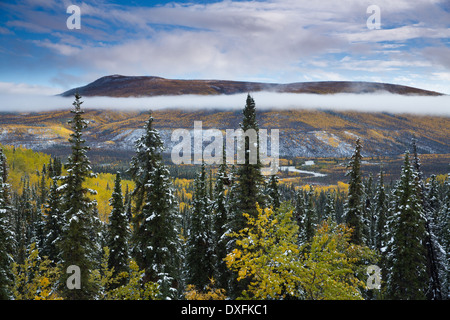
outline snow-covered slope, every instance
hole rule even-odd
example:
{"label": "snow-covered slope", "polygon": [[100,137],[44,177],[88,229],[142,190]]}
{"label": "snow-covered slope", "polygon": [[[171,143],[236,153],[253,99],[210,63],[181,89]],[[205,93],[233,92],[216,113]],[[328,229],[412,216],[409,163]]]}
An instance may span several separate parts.
{"label": "snow-covered slope", "polygon": [[[450,117],[441,117],[376,113],[336,112],[305,110],[296,110],[272,111],[267,110],[258,112],[260,128],[269,130],[274,129],[279,130],[281,156],[328,157],[343,157],[351,155],[356,138],[361,138],[363,145],[363,154],[367,156],[389,156],[402,154],[410,146],[411,138],[415,135],[420,153],[450,153],[448,138],[450,134]],[[36,150],[51,151],[67,144],[67,140],[71,131],[67,122],[72,116],[69,111],[59,111],[28,114],[3,114],[0,118],[0,144],[20,145]],[[91,147],[99,152],[105,151],[110,152],[118,151],[129,152],[134,151],[134,142],[143,132],[142,128],[148,117],[148,113],[101,110],[86,110],[85,117],[91,122],[84,136]],[[204,111],[161,110],[153,112],[155,126],[160,132],[168,153],[177,142],[171,142],[172,130],[182,128],[193,130],[194,121],[202,121],[204,129],[211,128],[222,129],[238,129],[242,116],[241,111]]]}

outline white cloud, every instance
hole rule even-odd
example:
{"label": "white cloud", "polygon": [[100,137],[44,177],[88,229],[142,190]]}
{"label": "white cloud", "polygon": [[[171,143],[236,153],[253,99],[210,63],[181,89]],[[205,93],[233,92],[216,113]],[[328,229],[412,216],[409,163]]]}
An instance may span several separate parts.
{"label": "white cloud", "polygon": [[47,40],[43,41],[39,40],[35,40],[32,42],[39,46],[49,48],[56,51],[58,53],[65,56],[72,56],[77,54],[80,52],[80,48],[71,45],[59,43],[53,43]]}
{"label": "white cloud", "polygon": [[[450,96],[429,97],[425,96],[405,96],[389,94],[345,94],[325,95],[259,92],[252,94],[258,110],[271,109],[327,109],[340,111],[349,110],[364,112],[381,112],[438,115],[450,117],[450,110],[448,106],[450,102]],[[93,109],[145,110],[180,108],[184,110],[207,109],[234,109],[241,110],[245,103],[246,94],[238,94],[234,95],[202,96],[191,95],[148,97],[144,98],[127,98],[89,97],[83,98],[83,107]],[[3,102],[1,111],[36,111],[70,109],[73,99],[60,97],[40,95],[6,94],[0,93],[0,98]]]}
{"label": "white cloud", "polygon": [[[8,96],[17,97],[31,95],[38,95],[42,96],[59,94],[61,89],[57,88],[39,85],[33,85],[22,83],[0,82],[0,94],[4,96]],[[2,105],[4,102],[2,100]],[[6,102],[5,105],[6,107]],[[15,109],[10,109],[13,110]]]}

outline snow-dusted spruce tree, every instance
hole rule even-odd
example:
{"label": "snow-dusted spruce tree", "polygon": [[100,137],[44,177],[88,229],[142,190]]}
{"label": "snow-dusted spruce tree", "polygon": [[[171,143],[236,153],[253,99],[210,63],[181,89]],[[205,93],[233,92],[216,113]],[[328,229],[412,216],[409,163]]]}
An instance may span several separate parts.
{"label": "snow-dusted spruce tree", "polygon": [[362,147],[359,137],[356,141],[356,146],[349,165],[350,170],[346,174],[349,178],[349,184],[348,197],[345,203],[344,214],[344,220],[348,227],[352,228],[353,230],[350,241],[355,244],[360,245],[364,244],[363,233],[363,204],[362,202],[364,194],[364,187],[362,182],[361,169],[361,161],[362,157],[361,152]]}
{"label": "snow-dusted spruce tree", "polygon": [[128,242],[130,234],[130,230],[127,216],[126,215],[123,199],[122,192],[121,176],[119,172],[115,176],[114,189],[110,200],[110,204],[112,210],[109,216],[109,223],[107,227],[107,237],[106,244],[110,251],[108,263],[108,268],[114,268],[114,277],[123,272],[129,271],[128,264],[129,266],[129,257]]}
{"label": "snow-dusted spruce tree", "polygon": [[372,174],[369,174],[368,178],[363,181],[364,190],[363,197],[363,208],[364,212],[362,221],[363,225],[362,231],[363,233],[363,239],[365,239],[365,243],[369,248],[373,249],[375,246],[375,225],[376,227],[375,218],[375,211],[374,201],[375,191]]}
{"label": "snow-dusted spruce tree", "polygon": [[13,263],[14,237],[12,230],[9,216],[11,213],[10,194],[8,181],[7,160],[3,152],[2,148],[0,148],[0,300],[11,299],[12,295],[10,288],[12,281],[13,274],[12,276],[11,264]]}
{"label": "snow-dusted spruce tree", "polygon": [[[257,139],[256,143],[250,139],[246,137],[244,144],[243,152],[245,156],[244,163],[236,166],[236,178],[230,190],[233,194],[230,204],[228,231],[236,234],[247,226],[247,220],[243,214],[246,213],[253,217],[258,216],[257,204],[264,209],[267,198],[264,192],[264,178],[261,172],[261,164],[259,154],[259,126],[256,117],[256,106],[253,98],[248,94],[243,112],[243,118],[240,127],[245,133],[249,133],[255,131]],[[230,287],[230,297],[237,297],[247,285],[241,281],[239,282],[232,281]],[[233,237],[228,245],[229,252],[235,248],[235,240]],[[256,163],[253,163],[251,156],[256,151]],[[254,144],[250,145],[251,141]]]}
{"label": "snow-dusted spruce tree", "polygon": [[[214,197],[211,205],[213,216],[213,241],[215,260],[215,273],[214,278],[216,281],[218,288],[227,289],[230,275],[229,271],[224,260],[227,254],[227,243],[229,239],[226,235],[227,230],[229,206],[228,201],[228,197],[226,194],[226,186],[229,184],[228,167],[224,160],[219,166],[214,187]],[[224,159],[225,161],[225,152],[224,154]]]}
{"label": "snow-dusted spruce tree", "polygon": [[299,231],[299,236],[302,240],[301,243],[303,244],[310,243],[312,240],[316,231],[318,224],[318,214],[316,210],[315,203],[315,189],[311,184],[307,193],[306,193],[304,213],[305,213],[304,222],[302,227]]}
{"label": "snow-dusted spruce tree", "polygon": [[[244,228],[247,223],[242,214],[247,213],[254,217],[258,214],[256,207],[257,202],[260,207],[264,207],[266,203],[266,198],[263,192],[264,188],[264,178],[261,172],[261,165],[259,155],[259,126],[256,117],[256,110],[255,103],[252,97],[248,94],[243,113],[243,119],[240,125],[241,129],[245,132],[249,130],[255,130],[258,138],[256,142],[257,146],[250,146],[250,139],[245,139],[244,153],[245,155],[245,163],[237,166],[237,177],[236,194],[238,210],[233,218],[236,219],[237,227],[234,231],[236,232]],[[257,159],[256,163],[251,163],[250,158],[250,153],[255,151],[257,155]]]}
{"label": "snow-dusted spruce tree", "polygon": [[427,270],[429,277],[429,287],[427,291],[427,299],[435,299],[442,300],[442,294],[441,279],[439,279],[439,271],[442,267],[439,257],[440,253],[440,244],[435,234],[436,230],[435,221],[435,209],[434,207],[439,205],[437,197],[433,199],[431,194],[428,198],[427,190],[423,176],[423,173],[421,169],[421,162],[418,154],[417,139],[413,137],[412,141],[413,159],[412,163],[417,175],[417,177],[419,188],[419,195],[424,211],[426,221],[425,226],[427,233],[425,241],[425,245],[427,253]]}
{"label": "snow-dusted spruce tree", "polygon": [[21,264],[25,262],[27,248],[31,243],[34,224],[33,219],[33,208],[31,202],[31,191],[29,185],[29,179],[21,179],[23,184],[22,191],[20,195],[16,195],[14,201],[14,206],[16,209],[14,213],[14,234],[15,238],[16,248],[14,255],[15,262]]}
{"label": "snow-dusted spruce tree", "polygon": [[329,191],[327,191],[326,196],[326,200],[324,209],[323,220],[327,220],[329,219],[332,221],[336,221],[336,217],[335,200],[336,196],[334,192],[333,194]]}
{"label": "snow-dusted spruce tree", "polygon": [[59,248],[57,242],[61,233],[63,220],[63,216],[61,210],[60,192],[58,192],[58,184],[56,179],[54,178],[51,186],[48,193],[48,199],[45,205],[44,232],[45,236],[44,241],[44,245],[42,249],[42,256],[47,256],[49,260],[55,263],[58,262],[58,258]]}
{"label": "snow-dusted spruce tree", "polygon": [[187,255],[186,259],[188,271],[188,276],[187,283],[193,285],[200,290],[204,290],[210,283],[210,279],[214,276],[214,266],[215,254],[213,244],[212,227],[213,217],[211,213],[211,207],[210,200],[207,193],[205,164],[202,163],[200,172],[196,176],[194,183],[194,191],[190,222],[190,226],[187,243]]}
{"label": "snow-dusted spruce tree", "polygon": [[374,200],[374,205],[375,225],[375,247],[380,253],[383,247],[384,249],[386,244],[387,239],[386,235],[387,231],[386,228],[388,208],[387,203],[387,197],[384,184],[384,175],[383,171],[380,171],[379,178],[376,188]]}
{"label": "snow-dusted spruce tree", "polygon": [[151,281],[160,283],[161,298],[173,298],[179,276],[179,266],[180,262],[179,255],[181,244],[180,237],[180,218],[172,184],[170,180],[170,172],[163,163],[161,153],[164,147],[158,131],[153,128],[153,119],[151,115],[145,126],[145,132],[135,143],[136,152],[131,162],[130,173],[135,183],[135,188],[132,194],[134,202],[133,230],[131,242],[131,252],[141,269],[145,270],[145,281]]}
{"label": "snow-dusted spruce tree", "polygon": [[[82,116],[84,112],[81,108],[80,94],[75,94],[74,108],[71,112],[74,118],[69,122],[73,131],[69,139],[72,151],[65,166],[68,175],[58,177],[62,183],[58,189],[61,193],[61,208],[63,215],[61,238],[57,240],[60,248],[60,258],[63,268],[61,286],[63,297],[72,300],[93,298],[96,290],[95,286],[89,279],[92,270],[96,268],[96,262],[100,249],[95,228],[98,224],[98,218],[95,214],[96,201],[90,200],[89,195],[97,192],[84,187],[85,179],[96,176],[91,170],[90,162],[86,154],[89,149],[82,137],[83,131],[87,127],[88,123]],[[72,274],[66,272],[70,265],[77,265],[80,269],[80,275],[81,289],[71,289],[66,286],[67,278]]]}
{"label": "snow-dusted spruce tree", "polygon": [[294,206],[294,211],[293,215],[296,222],[299,228],[298,239],[298,244],[301,245],[304,243],[304,239],[303,232],[305,224],[306,210],[305,211],[306,206],[305,195],[304,191],[300,188],[299,190],[295,191]]}
{"label": "snow-dusted spruce tree", "polygon": [[267,203],[269,207],[271,206],[274,210],[278,209],[280,207],[281,201],[280,199],[281,197],[278,184],[278,179],[277,175],[273,174],[275,175],[270,175],[265,192],[268,197]]}
{"label": "snow-dusted spruce tree", "polygon": [[443,201],[439,211],[438,220],[437,224],[440,231],[438,235],[442,245],[442,260],[443,258],[442,264],[444,268],[441,271],[440,277],[442,280],[443,295],[443,299],[450,300],[450,173],[449,173],[446,181],[444,187],[443,185],[444,195]]}
{"label": "snow-dusted spruce tree", "polygon": [[426,299],[428,285],[427,262],[427,255],[424,243],[426,237],[425,218],[421,201],[417,174],[410,162],[409,157],[409,152],[406,152],[400,179],[397,183],[393,192],[393,197],[391,205],[391,211],[388,224],[390,233],[388,239],[386,257],[386,298],[397,300],[411,300]]}
{"label": "snow-dusted spruce tree", "polygon": [[427,232],[425,241],[425,245],[427,254],[427,270],[429,277],[429,286],[427,292],[427,298],[434,300],[441,300],[443,296],[442,280],[440,275],[445,268],[443,260],[442,248],[439,237],[437,235],[437,212],[440,206],[440,202],[438,194],[436,177],[432,175],[430,183],[426,185],[421,168],[421,162],[418,154],[417,139],[413,137],[412,141],[413,159],[413,166],[416,172],[419,186],[419,197],[422,202],[422,204],[425,216],[425,227]]}
{"label": "snow-dusted spruce tree", "polygon": [[446,255],[444,247],[442,245],[442,240],[439,236],[440,230],[439,211],[442,205],[439,196],[438,183],[435,175],[431,175],[429,182],[425,185],[424,194],[424,210],[426,221],[426,225],[427,235],[425,244],[427,251],[428,272],[430,281],[427,295],[428,299],[435,300],[442,300],[445,296],[443,285],[444,279],[444,275],[447,269],[448,262],[446,260]]}

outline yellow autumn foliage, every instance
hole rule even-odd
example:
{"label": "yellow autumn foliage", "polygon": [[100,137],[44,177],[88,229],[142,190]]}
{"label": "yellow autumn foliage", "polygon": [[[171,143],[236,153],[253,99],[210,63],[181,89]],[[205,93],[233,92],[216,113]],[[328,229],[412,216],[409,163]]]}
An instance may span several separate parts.
{"label": "yellow autumn foliage", "polygon": [[229,235],[236,238],[236,248],[225,257],[228,268],[236,272],[238,282],[245,279],[249,280],[247,289],[242,293],[243,297],[257,299],[284,299],[288,297],[317,300],[326,299],[362,299],[361,291],[365,284],[354,275],[363,259],[374,259],[374,253],[366,247],[356,246],[349,242],[351,230],[343,225],[338,225],[331,221],[324,221],[317,230],[312,242],[299,247],[297,243],[298,239],[298,227],[292,217],[293,211],[287,204],[283,204],[279,211],[274,211],[269,208],[262,209],[258,207],[258,216],[254,218],[244,214],[247,219],[248,227]]}
{"label": "yellow autumn foliage", "polygon": [[223,300],[227,299],[226,293],[225,289],[219,288],[215,288],[215,281],[212,277],[210,280],[210,285],[209,283],[204,291],[204,292],[197,290],[195,286],[190,284],[186,286],[185,295],[186,300]]}
{"label": "yellow autumn foliage", "polygon": [[47,257],[41,258],[35,243],[32,243],[28,251],[28,255],[23,264],[12,263],[12,269],[14,280],[12,290],[14,299],[19,300],[59,300],[63,299],[57,294],[56,284],[61,272],[57,266],[52,266],[51,261],[46,258]]}

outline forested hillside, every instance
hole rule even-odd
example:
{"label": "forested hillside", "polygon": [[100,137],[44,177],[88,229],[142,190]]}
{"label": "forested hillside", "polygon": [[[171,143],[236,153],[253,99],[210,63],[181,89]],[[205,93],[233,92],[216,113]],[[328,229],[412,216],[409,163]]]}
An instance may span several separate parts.
{"label": "forested hillside", "polygon": [[[298,108],[282,110],[270,110],[266,109],[258,111],[257,118],[260,128],[269,130],[278,129],[280,133],[280,157],[348,157],[352,154],[355,140],[359,137],[364,143],[363,156],[368,157],[395,157],[402,154],[410,146],[412,137],[417,138],[417,146],[420,154],[450,154],[448,139],[450,135],[450,118],[443,116],[365,112],[302,109],[300,101]],[[86,109],[84,118],[89,121],[89,130],[85,131],[84,136],[91,149],[90,157],[94,165],[121,162],[128,163],[130,155],[134,150],[134,141],[143,134],[142,126],[147,119],[149,111],[115,110],[99,110]],[[36,113],[10,113],[0,114],[0,144],[19,146],[66,158],[70,151],[68,138],[73,131],[68,122],[72,117],[68,109],[63,111],[48,111]],[[167,156],[175,143],[171,139],[173,130],[182,128],[192,131],[194,127],[194,121],[201,121],[204,129],[214,128],[221,130],[237,128],[241,120],[241,111],[229,109],[211,109],[191,110],[190,109],[166,109],[153,111],[154,125],[159,132],[166,149],[163,153]]]}
{"label": "forested hillside", "polygon": [[[264,176],[261,164],[249,162],[249,144],[245,146],[246,159],[243,164],[198,165],[177,168],[169,167],[163,159],[164,142],[158,129],[160,118],[145,114],[146,121],[133,145],[127,167],[111,167],[108,174],[93,169],[85,136],[92,126],[81,107],[81,97],[76,94],[67,134],[68,153],[62,158],[21,148],[3,145],[0,150],[0,299],[130,300],[153,299],[295,299],[308,300],[331,299],[360,300],[442,300],[450,298],[450,180],[448,175],[424,175],[417,140],[411,139],[402,156],[402,165],[398,167],[398,179],[386,183],[383,168],[376,175],[368,175],[363,170],[364,139],[354,137],[346,164],[345,180],[333,185],[312,185],[281,175]],[[250,94],[236,124],[244,130],[259,129],[263,124]],[[192,171],[193,179],[181,177]]]}

